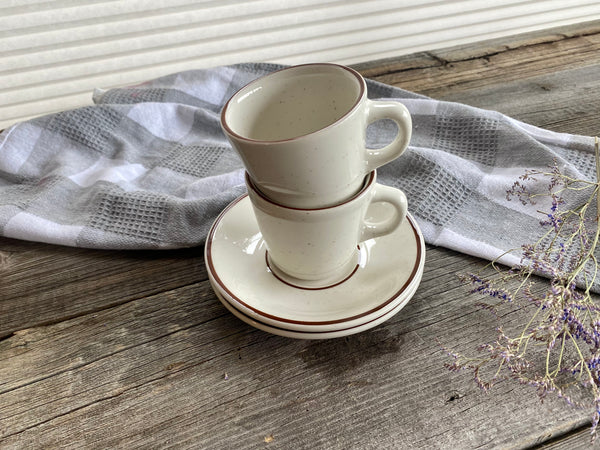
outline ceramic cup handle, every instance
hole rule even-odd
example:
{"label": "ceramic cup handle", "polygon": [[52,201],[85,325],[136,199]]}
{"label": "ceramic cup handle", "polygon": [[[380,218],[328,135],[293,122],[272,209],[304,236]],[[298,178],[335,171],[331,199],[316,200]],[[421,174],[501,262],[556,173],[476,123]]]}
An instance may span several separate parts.
{"label": "ceramic cup handle", "polygon": [[367,100],[368,104],[368,123],[370,124],[378,120],[385,119],[393,120],[398,125],[398,132],[393,142],[382,148],[378,149],[367,149],[367,157],[366,159],[368,170],[373,170],[397,158],[407,147],[410,141],[412,130],[412,122],[410,114],[407,108],[402,104],[396,101],[377,101]]}
{"label": "ceramic cup handle", "polygon": [[395,211],[380,220],[376,221],[364,220],[361,235],[360,242],[391,233],[402,223],[406,216],[407,212],[407,200],[405,194],[401,190],[391,187],[382,185],[377,183],[370,204],[381,202],[388,203],[392,205]]}

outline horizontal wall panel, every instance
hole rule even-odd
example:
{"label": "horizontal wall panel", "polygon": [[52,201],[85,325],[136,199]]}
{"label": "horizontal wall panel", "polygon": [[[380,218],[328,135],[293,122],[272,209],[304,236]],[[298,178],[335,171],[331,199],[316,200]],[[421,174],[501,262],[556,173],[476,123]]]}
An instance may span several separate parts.
{"label": "horizontal wall panel", "polygon": [[265,61],[291,64],[325,61],[347,64],[439,48],[562,25],[600,19],[600,3],[595,0],[535,0],[499,0],[492,2],[477,0],[354,0],[257,0],[253,1],[217,0],[87,0],[4,0],[0,5],[0,128],[33,116],[90,104],[93,89],[129,85],[177,71],[250,61]]}

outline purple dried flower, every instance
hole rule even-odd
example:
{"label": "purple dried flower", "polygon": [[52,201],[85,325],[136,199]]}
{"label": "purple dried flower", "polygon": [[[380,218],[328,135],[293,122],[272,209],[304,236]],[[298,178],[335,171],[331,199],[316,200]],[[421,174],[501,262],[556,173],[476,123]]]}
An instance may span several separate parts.
{"label": "purple dried flower", "polygon": [[503,301],[511,302],[512,298],[510,292],[504,288],[496,287],[494,281],[489,279],[483,278],[476,274],[470,273],[463,277],[463,280],[469,280],[474,287],[472,288],[471,293],[476,293],[485,294]]}
{"label": "purple dried flower", "polygon": [[550,209],[550,213],[546,213],[546,219],[540,221],[541,226],[546,226],[551,225],[556,232],[560,231],[560,227],[563,223],[563,219],[560,212],[558,210],[558,205],[563,201],[555,195],[552,195],[552,205]]}
{"label": "purple dried flower", "polygon": [[[598,197],[600,182],[578,180],[562,174],[558,162],[554,162],[548,171],[528,170],[507,190],[507,199],[517,198],[524,205],[535,204],[538,197],[545,195],[550,199],[549,210],[545,212],[540,224],[545,228],[543,236],[538,242],[520,247],[521,259],[520,266],[503,272],[494,262],[489,265],[497,272],[492,276],[469,274],[461,278],[470,284],[471,291],[495,300],[489,303],[477,303],[478,308],[492,312],[500,322],[507,315],[500,312],[515,305],[525,312],[534,311],[517,337],[510,337],[498,326],[495,341],[478,345],[478,357],[469,357],[453,353],[454,363],[446,366],[451,370],[471,369],[476,384],[486,392],[497,380],[510,378],[535,388],[541,401],[551,392],[571,406],[581,406],[566,390],[576,384],[590,391],[594,412],[592,418],[592,434],[594,438],[600,419],[600,308],[590,296],[591,285],[600,275],[600,269],[594,256],[596,244],[600,241],[600,233],[597,214],[600,204]],[[563,196],[571,191],[583,196],[588,188],[589,195],[585,203],[575,208],[562,210]],[[533,275],[542,275],[550,281],[546,290],[534,289]],[[596,166],[600,175],[600,143],[596,140]],[[544,193],[540,183],[544,178],[547,182]],[[494,374],[486,378],[485,373]]]}

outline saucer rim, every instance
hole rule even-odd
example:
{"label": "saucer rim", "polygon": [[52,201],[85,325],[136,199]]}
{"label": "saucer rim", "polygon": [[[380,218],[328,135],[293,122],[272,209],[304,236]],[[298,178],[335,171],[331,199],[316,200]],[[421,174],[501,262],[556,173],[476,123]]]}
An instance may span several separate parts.
{"label": "saucer rim", "polygon": [[252,326],[256,323],[278,330],[308,334],[322,334],[340,331],[350,331],[380,319],[385,316],[386,317],[394,311],[398,312],[401,309],[414,297],[419,287],[418,283],[410,287],[401,295],[396,298],[389,309],[385,309],[378,315],[374,317],[365,317],[360,321],[353,321],[353,323],[343,324],[338,324],[338,326],[326,325],[318,325],[304,326],[293,324],[289,324],[281,322],[277,323],[262,320],[237,307],[235,303],[229,300],[224,292],[220,291],[218,287],[213,284],[214,282],[211,277],[210,282],[217,297],[229,310],[229,306],[239,313],[245,318],[237,317]]}
{"label": "saucer rim", "polygon": [[372,319],[346,328],[338,329],[316,330],[301,330],[284,328],[262,322],[248,315],[237,308],[223,297],[221,292],[215,290],[217,297],[226,309],[238,319],[247,324],[261,331],[288,338],[313,340],[338,338],[360,333],[373,328],[389,320],[403,309],[413,297],[417,290],[417,286],[413,291],[390,310]]}
{"label": "saucer rim", "polygon": [[[212,225],[207,238],[205,248],[205,259],[209,276],[219,288],[221,294],[226,294],[233,301],[228,301],[230,304],[237,303],[262,318],[276,322],[281,323],[293,324],[297,326],[317,326],[338,325],[357,320],[376,313],[398,299],[411,285],[415,280],[420,281],[419,273],[421,272],[424,264],[424,239],[413,217],[408,212],[406,217],[416,240],[417,246],[415,260],[411,273],[405,283],[387,299],[369,310],[352,316],[338,319],[319,321],[313,321],[299,320],[275,316],[248,304],[232,293],[219,276],[213,264],[212,251],[212,246],[217,228],[226,214],[239,203],[247,198],[249,194],[243,194],[234,200],[221,212]],[[301,288],[289,285],[291,289],[301,289]],[[236,307],[236,310],[241,310]]]}

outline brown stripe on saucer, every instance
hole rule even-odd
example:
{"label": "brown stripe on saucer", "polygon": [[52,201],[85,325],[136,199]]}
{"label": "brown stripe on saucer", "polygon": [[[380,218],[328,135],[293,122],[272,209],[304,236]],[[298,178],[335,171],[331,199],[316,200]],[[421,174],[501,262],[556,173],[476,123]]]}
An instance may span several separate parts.
{"label": "brown stripe on saucer", "polygon": [[412,218],[407,215],[407,219],[417,241],[417,254],[413,269],[408,279],[400,289],[389,298],[382,303],[368,311],[349,317],[341,319],[322,321],[304,321],[285,318],[275,316],[260,310],[246,303],[227,288],[216,272],[212,258],[212,243],[216,229],[226,213],[241,201],[247,197],[247,193],[236,199],[226,207],[218,217],[211,228],[206,243],[206,257],[208,268],[214,279],[221,289],[236,302],[259,315],[269,319],[285,323],[289,323],[303,325],[328,325],[348,322],[374,313],[383,308],[401,295],[416,277],[419,265],[422,258],[422,247],[420,243],[419,235]]}

